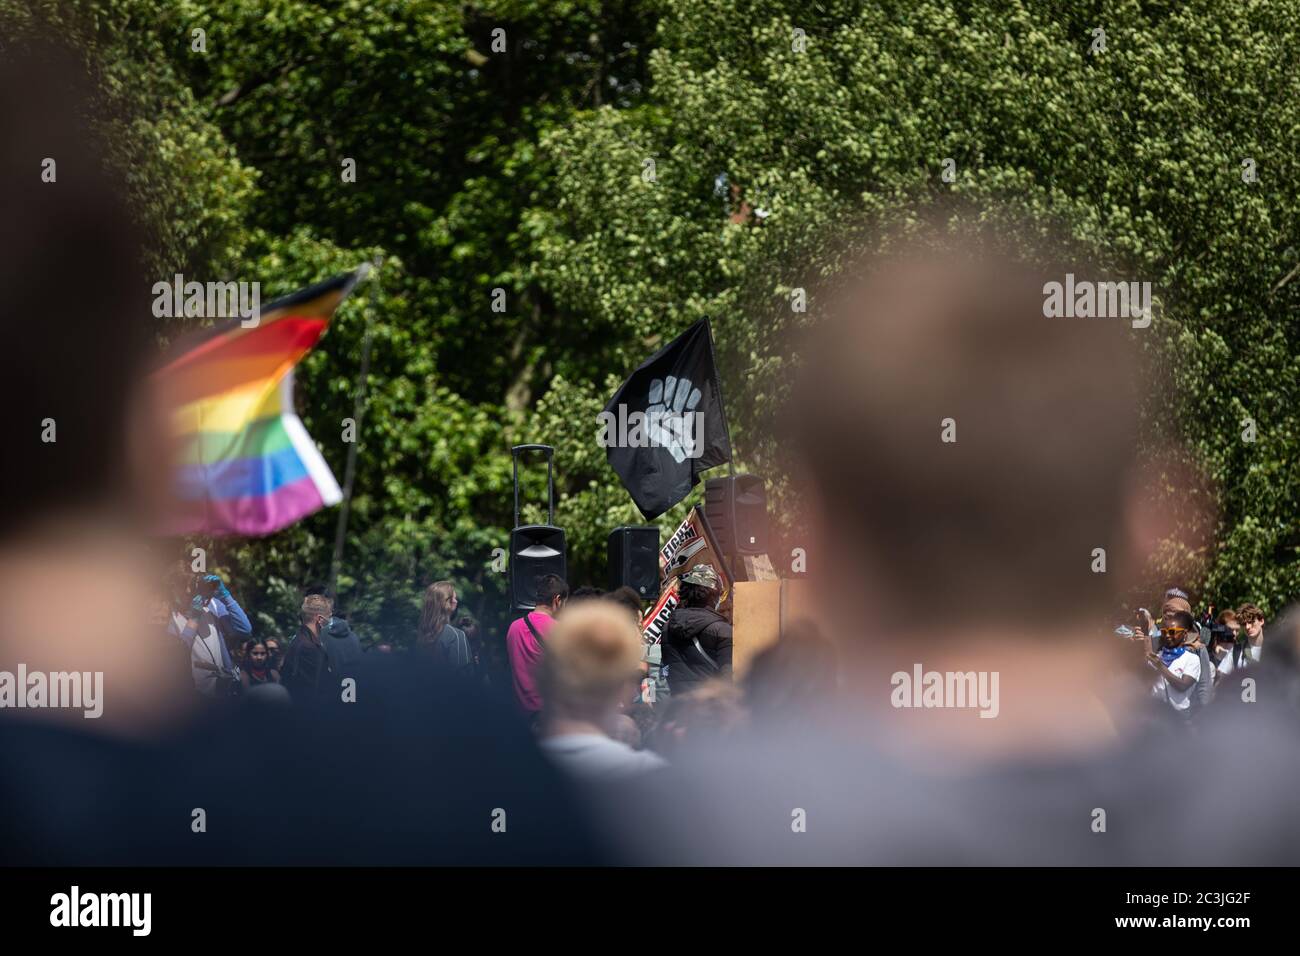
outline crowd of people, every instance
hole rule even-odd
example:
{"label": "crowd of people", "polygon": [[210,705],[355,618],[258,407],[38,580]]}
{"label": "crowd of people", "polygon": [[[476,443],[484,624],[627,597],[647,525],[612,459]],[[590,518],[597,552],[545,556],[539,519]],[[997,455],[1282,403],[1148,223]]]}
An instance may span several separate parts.
{"label": "crowd of people", "polygon": [[[1165,371],[1148,368],[1125,323],[1044,317],[1043,277],[1084,273],[1076,250],[1054,250],[1037,229],[957,229],[945,218],[877,258],[846,251],[842,281],[826,290],[772,425],[792,465],[790,494],[821,632],[794,626],[732,681],[731,636],[704,568],[682,579],[683,603],[665,630],[653,700],[632,601],[539,581],[538,603],[498,640],[476,634],[447,581],[431,584],[415,635],[390,635],[406,659],[360,643],[326,589],[305,590],[291,631],[261,635],[221,577],[186,569],[169,588],[148,546],[164,512],[167,414],[148,373],[156,353],[135,222],[56,71],[12,72],[0,62],[0,207],[0,264],[13,318],[6,408],[28,436],[29,464],[0,471],[0,669],[102,675],[106,704],[95,721],[74,708],[19,708],[3,713],[0,831],[8,862],[109,864],[537,863],[1191,865],[1293,862],[1300,847],[1293,798],[1300,781],[1300,630],[1287,618],[1266,624],[1250,605],[1198,624],[1186,594],[1170,594],[1131,647],[1100,629],[1160,541],[1214,525],[1215,515],[1161,508],[1167,475],[1151,463],[1166,435],[1149,430],[1138,400]],[[895,708],[889,675],[918,669],[999,674],[1001,707],[992,721],[963,707]],[[633,779],[635,790],[603,804],[617,820],[597,833],[570,777]],[[1188,748],[1135,719],[1139,701],[1199,729],[1214,759],[1189,759]],[[273,721],[247,706],[228,715],[194,707],[194,692],[218,700],[292,700]],[[507,698],[490,707],[481,694],[440,693],[410,661]],[[59,155],[59,188],[29,188],[34,157]],[[1123,706],[1100,706],[1112,659],[1127,673]],[[339,702],[349,676],[370,666],[355,704],[310,710],[311,700]],[[71,276],[96,299],[50,295]],[[1249,706],[1237,690],[1239,667],[1259,689]],[[38,423],[58,421],[58,440],[37,444]],[[1033,258],[1000,246],[1019,235],[1036,247]],[[1208,674],[1213,720],[1196,720]],[[201,807],[212,824],[201,837],[190,816]]]}
{"label": "crowd of people", "polygon": [[[1141,608],[1112,638],[1103,623],[1124,598],[1120,583],[1142,573],[1157,541],[1177,530],[1136,455],[1141,427],[1132,390],[1143,364],[1118,327],[1042,321],[1042,266],[1001,252],[998,239],[976,232],[963,241],[939,234],[874,265],[830,300],[828,319],[800,347],[810,370],[797,379],[777,425],[799,465],[800,538],[817,558],[813,622],[787,621],[780,641],[748,662],[742,681],[732,679],[732,627],[721,612],[717,569],[698,565],[680,577],[680,601],[656,646],[646,646],[638,623],[645,608],[635,592],[605,593],[548,576],[535,582],[536,604],[499,635],[481,634],[463,614],[453,582],[435,582],[426,592],[417,633],[392,638],[448,681],[493,689],[524,720],[547,757],[582,778],[616,779],[683,765],[694,742],[726,736],[714,756],[753,758],[718,785],[731,786],[766,767],[776,749],[792,765],[816,755],[838,770],[860,742],[837,737],[863,730],[880,762],[906,747],[913,770],[957,758],[973,774],[1008,763],[1074,760],[1123,744],[1143,717],[1205,727],[1201,713],[1222,712],[1271,672],[1277,687],[1291,678],[1294,637],[1283,622],[1272,627],[1273,645],[1263,657],[1265,615],[1256,604],[1196,612],[1185,588],[1163,593],[1158,617]],[[254,671],[261,686],[278,682],[292,696],[337,694],[348,652],[363,657],[390,645],[360,652],[326,594],[305,595],[298,632]],[[244,614],[217,581],[172,617],[189,647],[195,685],[209,693],[240,687],[254,663],[226,659],[213,631],[245,641]],[[1001,700],[986,722],[953,705],[897,709],[890,692],[890,676],[915,673],[998,675]],[[1272,692],[1233,719],[1268,712],[1281,727],[1283,694]],[[918,388],[911,367],[947,368]],[[1110,571],[1083,560],[1106,543]],[[761,727],[746,752],[731,730]],[[833,712],[821,729],[788,739],[791,732]],[[1032,859],[1034,841],[1016,843]]]}
{"label": "crowd of people", "polygon": [[[500,692],[530,725],[545,755],[583,779],[616,779],[660,767],[688,735],[723,735],[746,722],[755,710],[795,723],[834,693],[839,677],[835,652],[810,623],[793,627],[786,639],[758,657],[744,684],[732,681],[732,626],[719,609],[723,591],[717,570],[703,563],[681,575],[678,602],[658,646],[646,645],[641,627],[645,606],[634,589],[571,588],[553,573],[536,580],[537,605],[514,618],[501,641],[486,640],[472,616],[462,613],[455,582],[438,580],[426,589],[417,630],[408,650],[442,680]],[[185,666],[197,692],[211,698],[246,696],[270,700],[335,696],[364,653],[393,653],[396,644],[379,642],[366,649],[321,587],[304,594],[297,631],[286,639],[254,637],[248,616],[218,574],[195,577],[186,596],[159,616],[184,652]],[[1170,587],[1163,596],[1159,619],[1140,607],[1131,625],[1117,626],[1114,633],[1136,645],[1151,674],[1150,694],[1157,712],[1180,723],[1194,724],[1216,697],[1262,660],[1265,614],[1254,604],[1220,610],[1210,603],[1196,616],[1186,590]]]}
{"label": "crowd of people", "polygon": [[179,670],[192,680],[195,690],[203,697],[221,699],[248,695],[262,699],[287,702],[295,695],[317,699],[338,686],[333,675],[344,675],[362,654],[361,642],[344,617],[334,615],[333,600],[319,588],[309,589],[302,602],[298,629],[286,639],[254,637],[250,618],[218,574],[203,574],[190,579],[183,573],[175,575],[169,592],[155,596],[153,622],[170,636]]}
{"label": "crowd of people", "polygon": [[1191,722],[1212,702],[1216,694],[1230,683],[1227,679],[1235,673],[1239,674],[1262,660],[1265,614],[1255,605],[1247,602],[1236,609],[1222,609],[1216,616],[1214,605],[1208,605],[1196,618],[1186,591],[1172,587],[1165,594],[1158,622],[1145,607],[1138,609],[1134,626],[1120,625],[1115,633],[1139,644],[1155,677],[1152,688],[1152,697],[1167,705],[1180,720]]}
{"label": "crowd of people", "polygon": [[[645,608],[638,592],[626,586],[606,592],[593,587],[571,588],[553,573],[536,579],[537,605],[516,617],[499,643],[485,640],[475,619],[462,612],[454,581],[436,581],[425,590],[417,631],[407,651],[443,682],[502,691],[540,739],[544,752],[583,776],[612,777],[664,765],[647,744],[659,735],[666,751],[686,730],[682,713],[660,724],[668,699],[683,701],[698,692],[714,709],[740,706],[712,686],[727,687],[731,674],[731,624],[717,609],[722,595],[719,575],[713,567],[701,564],[681,576],[679,603],[657,654],[644,644],[640,624]],[[283,638],[254,636],[249,616],[219,574],[174,576],[170,592],[157,598],[155,621],[176,651],[177,663],[200,696],[217,700],[244,697],[265,701],[320,700],[340,696],[345,682],[365,653],[392,654],[402,643],[376,642],[366,648],[323,588],[309,588],[303,596],[297,630]]]}

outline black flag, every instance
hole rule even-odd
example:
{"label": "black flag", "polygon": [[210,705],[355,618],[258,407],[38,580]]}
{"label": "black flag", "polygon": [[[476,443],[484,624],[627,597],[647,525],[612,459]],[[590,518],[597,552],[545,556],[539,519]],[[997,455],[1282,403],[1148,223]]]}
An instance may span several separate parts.
{"label": "black flag", "polygon": [[703,318],[639,366],[613,396],[601,415],[602,429],[600,440],[605,444],[610,465],[619,476],[647,520],[653,520],[687,496],[703,471],[731,460],[731,448],[708,320]]}

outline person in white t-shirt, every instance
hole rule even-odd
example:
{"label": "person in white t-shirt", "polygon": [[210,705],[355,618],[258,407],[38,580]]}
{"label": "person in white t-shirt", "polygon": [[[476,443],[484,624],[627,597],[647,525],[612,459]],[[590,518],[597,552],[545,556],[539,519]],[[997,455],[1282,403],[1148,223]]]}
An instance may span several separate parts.
{"label": "person in white t-shirt", "polygon": [[631,678],[638,674],[643,642],[637,625],[622,607],[600,598],[567,607],[546,636],[546,651],[539,674],[543,701],[541,750],[561,768],[582,781],[609,781],[623,779],[665,766],[665,761],[654,753],[633,748],[610,737],[608,731]]}
{"label": "person in white t-shirt", "polygon": [[1175,712],[1185,715],[1191,711],[1193,691],[1201,675],[1201,663],[1199,654],[1187,646],[1191,629],[1190,623],[1181,619],[1184,615],[1178,615],[1173,623],[1166,626],[1161,633],[1161,648],[1159,652],[1147,652],[1147,659],[1158,675],[1153,688],[1153,695],[1166,699]]}
{"label": "person in white t-shirt", "polygon": [[1217,661],[1216,670],[1217,675],[1216,680],[1224,678],[1239,670],[1246,668],[1252,661],[1245,645],[1240,643],[1233,645],[1221,645],[1222,655]]}
{"label": "person in white t-shirt", "polygon": [[1263,612],[1255,605],[1247,603],[1237,610],[1238,616],[1246,637],[1246,647],[1244,655],[1249,655],[1250,661],[1258,663],[1260,659],[1264,637],[1263,628],[1265,622]]}
{"label": "person in white t-shirt", "polygon": [[1221,643],[1215,652],[1219,654],[1217,665],[1218,680],[1237,671],[1259,662],[1262,648],[1264,619],[1261,611],[1253,605],[1245,604],[1235,614],[1229,610],[1225,615],[1233,615],[1233,621],[1229,626],[1235,635],[1235,642],[1230,644],[1226,642]]}

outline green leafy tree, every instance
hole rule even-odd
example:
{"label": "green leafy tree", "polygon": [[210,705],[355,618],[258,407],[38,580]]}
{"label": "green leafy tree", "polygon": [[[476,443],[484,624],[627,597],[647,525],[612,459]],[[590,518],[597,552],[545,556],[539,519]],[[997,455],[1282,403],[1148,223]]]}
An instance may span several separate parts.
{"label": "green leafy tree", "polygon": [[[714,320],[738,447],[765,473],[778,470],[768,424],[790,367],[780,336],[804,318],[791,310],[789,294],[839,270],[836,242],[846,230],[905,221],[955,196],[977,210],[1004,208],[1063,229],[1119,274],[1152,281],[1160,306],[1146,346],[1169,363],[1172,379],[1151,382],[1147,434],[1152,462],[1171,460],[1167,480],[1175,496],[1191,496],[1181,462],[1202,476],[1219,519],[1203,540],[1194,525],[1158,548],[1148,585],[1175,578],[1225,602],[1251,599],[1276,610],[1300,589],[1296,422],[1297,166],[1300,102],[1290,95],[1300,44],[1296,4],[1108,4],[1075,10],[1048,3],[894,3],[672,2],[664,3],[646,98],[628,109],[598,109],[541,140],[558,171],[537,216],[539,280],[562,309],[626,346],[709,314]],[[1258,427],[1254,443],[1241,440],[1246,416]],[[648,158],[656,159],[652,182],[640,174]]]}
{"label": "green leafy tree", "polygon": [[[1072,10],[1041,0],[991,3],[734,0],[487,0],[458,6],[427,0],[72,0],[0,0],[0,52],[45,31],[74,44],[97,74],[114,149],[109,162],[153,237],[151,271],[261,281],[269,297],[384,257],[376,284],[359,287],[298,373],[300,414],[340,477],[367,329],[374,345],[340,587],[341,603],[366,638],[411,639],[423,587],[442,576],[456,580],[491,634],[506,617],[505,578],[491,567],[511,525],[510,445],[543,441],[557,446],[557,521],[568,530],[574,582],[602,582],[605,535],[617,524],[642,522],[596,443],[596,415],[617,382],[648,354],[701,315],[712,318],[740,468],[780,475],[770,424],[791,367],[785,335],[813,316],[792,310],[792,296],[840,273],[845,234],[873,235],[955,198],[988,216],[1000,209],[1065,232],[1118,274],[1152,281],[1159,303],[1155,325],[1137,339],[1171,370],[1149,388],[1149,460],[1187,510],[1182,533],[1158,546],[1148,583],[1175,578],[1219,599],[1280,608],[1300,586],[1296,316],[1300,286],[1297,228],[1297,3],[1105,3]],[[302,586],[328,576],[337,513],[330,509],[267,539],[215,543],[216,562],[270,633],[290,630]],[[527,470],[525,499],[541,501],[541,469]],[[666,534],[685,513],[687,501],[657,522]],[[1198,504],[1213,506],[1211,524],[1197,523]],[[343,181],[345,159],[356,160],[356,182]]]}

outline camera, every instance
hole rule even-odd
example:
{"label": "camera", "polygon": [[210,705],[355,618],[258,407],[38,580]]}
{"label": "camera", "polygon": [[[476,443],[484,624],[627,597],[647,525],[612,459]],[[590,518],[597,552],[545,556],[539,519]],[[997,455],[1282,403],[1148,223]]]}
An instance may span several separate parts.
{"label": "camera", "polygon": [[1236,640],[1236,636],[1226,624],[1214,624],[1209,627],[1209,631],[1212,643],[1215,645],[1230,645],[1234,644]]}

